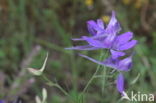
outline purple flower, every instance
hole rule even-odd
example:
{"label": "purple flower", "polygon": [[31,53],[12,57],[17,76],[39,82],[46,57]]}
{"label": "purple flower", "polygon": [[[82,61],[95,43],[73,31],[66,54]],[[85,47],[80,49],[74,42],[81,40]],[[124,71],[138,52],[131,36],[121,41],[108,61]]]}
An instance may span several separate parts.
{"label": "purple flower", "polygon": [[0,100],[0,103],[5,103],[4,100]]}
{"label": "purple flower", "polygon": [[132,40],[133,36],[133,33],[131,32],[127,32],[120,35],[117,35],[117,34],[121,29],[119,24],[115,16],[115,12],[112,12],[112,17],[107,27],[108,28],[104,28],[104,24],[103,24],[102,20],[98,19],[97,22],[91,20],[87,22],[89,31],[92,36],[91,37],[85,36],[80,37],[82,38],[78,38],[72,39],[76,41],[81,40],[85,41],[89,44],[87,45],[81,46],[77,46],[69,48],[65,48],[67,49],[82,50],[92,50],[103,49],[103,48],[107,49],[111,49],[121,51],[129,49],[133,47],[137,44],[137,42],[136,40]]}
{"label": "purple flower", "polygon": [[104,29],[104,25],[102,20],[100,19],[96,20],[98,21],[96,22],[92,20],[88,21],[87,24],[88,29],[89,33],[93,36],[89,37],[87,36],[83,36],[80,38],[76,38],[71,40],[77,41],[81,41],[80,40],[88,42],[88,45],[81,46],[77,46],[69,48],[65,48],[68,49],[83,50],[94,50],[104,48],[110,48],[112,45],[113,41],[114,41],[117,34],[121,29],[120,25],[115,16],[115,12],[112,12],[112,16],[110,21],[106,29],[105,27]]}
{"label": "purple flower", "polygon": [[115,50],[120,50],[118,51],[127,50],[133,47],[137,44],[137,40],[131,40],[133,37],[133,33],[131,32],[127,32],[122,34],[118,36],[117,36],[113,44],[113,47],[111,47]]}
{"label": "purple flower", "polygon": [[119,52],[111,50],[111,54],[112,54],[110,57],[103,61],[99,61],[87,56],[81,54],[79,55],[89,60],[98,64],[102,65],[115,69],[119,71],[129,71],[132,66],[132,56],[127,57],[123,59],[120,59],[120,57],[125,55],[125,53],[123,52]]}
{"label": "purple flower", "polygon": [[96,22],[92,20],[88,21],[87,24],[88,29],[89,33],[93,36],[102,35],[107,35],[111,33],[118,33],[121,29],[120,25],[116,18],[115,12],[113,10],[111,19],[106,29],[104,26],[104,24],[102,20],[100,19],[96,20],[98,21]]}
{"label": "purple flower", "polygon": [[[106,29],[104,26],[104,24],[102,20],[101,19],[97,19],[97,21],[91,20],[87,21],[87,27],[89,32],[92,36],[93,37],[99,36],[102,35],[102,36],[107,35],[111,33],[118,33],[121,29],[120,25],[116,18],[115,12],[113,10],[111,19]],[[78,38],[76,39],[72,39],[75,40],[85,40],[82,38]]]}
{"label": "purple flower", "polygon": [[91,20],[87,22],[87,27],[89,32],[92,36],[99,35],[105,31],[104,29],[104,25],[102,20],[100,19],[98,19],[96,23],[94,20]]}
{"label": "purple flower", "polygon": [[111,34],[105,37],[100,39],[98,38],[95,39],[91,37],[83,37],[83,39],[87,41],[89,44],[90,45],[93,47],[101,48],[105,48],[110,49],[123,51],[121,50],[127,50],[133,47],[137,44],[137,41],[135,40],[131,40],[133,36],[133,33],[131,32],[127,32],[118,36],[115,35],[117,34]]}
{"label": "purple flower", "polygon": [[[125,57],[126,53],[124,51],[132,48],[137,44],[137,40],[133,40],[133,33],[131,32],[126,32],[122,34],[119,35],[118,33],[120,32],[121,28],[119,23],[116,18],[115,12],[112,12],[112,16],[110,21],[109,23],[106,27],[101,19],[99,19],[96,21],[91,20],[87,22],[87,26],[88,30],[91,35],[92,36],[83,36],[80,38],[75,38],[71,40],[78,41],[85,41],[89,44],[86,45],[78,46],[67,48],[65,49],[83,50],[93,50],[102,49],[106,49],[110,50],[111,56],[106,59],[102,61],[99,61],[85,55],[80,54],[80,56],[81,56],[89,60],[98,64],[112,68],[119,71],[128,71],[131,69],[132,65],[132,55]],[[124,76],[120,73],[117,78],[117,82],[116,83],[117,89],[122,95],[123,97],[128,99],[128,97],[126,93],[124,91]]]}
{"label": "purple flower", "polygon": [[122,73],[120,73],[117,78],[116,85],[117,90],[122,94],[123,97],[124,95],[124,88],[125,90],[124,85],[124,77]]}
{"label": "purple flower", "polygon": [[117,59],[121,57],[121,56],[125,56],[125,54],[126,53],[117,51],[111,50],[110,50],[112,57],[112,59]]}
{"label": "purple flower", "polygon": [[101,48],[97,47],[94,47],[90,45],[84,45],[82,46],[77,46],[68,48],[64,48],[67,49],[80,50],[96,50]]}

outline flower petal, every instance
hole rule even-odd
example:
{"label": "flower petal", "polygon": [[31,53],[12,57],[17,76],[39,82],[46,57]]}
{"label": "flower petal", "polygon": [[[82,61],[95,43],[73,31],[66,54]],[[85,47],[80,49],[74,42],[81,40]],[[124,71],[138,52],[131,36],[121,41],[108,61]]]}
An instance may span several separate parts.
{"label": "flower petal", "polygon": [[102,20],[100,18],[99,20],[98,18],[97,23],[95,21],[91,20],[90,19],[87,23],[87,27],[90,34],[94,36],[95,35],[100,34],[103,30],[104,32],[104,25]]}
{"label": "flower petal", "polygon": [[83,39],[87,37],[88,38],[97,39],[95,40],[100,40],[107,37],[108,34],[104,31],[103,31],[99,33],[96,34],[98,35],[90,36],[83,36],[80,38],[72,38],[73,41],[85,41],[85,39]]}
{"label": "flower petal", "polygon": [[96,50],[101,48],[90,46],[92,45],[85,45],[83,46],[78,46],[67,48],[64,49],[75,50]]}
{"label": "flower petal", "polygon": [[116,69],[117,69],[118,64],[117,66],[118,59],[114,59],[111,57],[107,58],[107,59],[103,61],[103,65],[104,65],[111,68]]}
{"label": "flower petal", "polygon": [[98,19],[97,21],[97,25],[101,28],[104,29],[104,24],[102,19]]}
{"label": "flower petal", "polygon": [[103,62],[99,61],[85,55],[81,54],[78,55],[81,56],[95,63],[102,65],[104,65]]}
{"label": "flower petal", "polygon": [[115,12],[113,10],[111,19],[106,29],[107,33],[111,34],[114,33],[118,33],[121,29],[120,25],[116,18]]}
{"label": "flower petal", "polygon": [[81,56],[91,61],[100,65],[106,66],[111,68],[116,69],[116,66],[113,62],[112,58],[109,58],[104,61],[102,61],[102,62],[94,59],[85,55],[79,54]]}
{"label": "flower petal", "polygon": [[114,39],[115,41],[116,34],[111,34],[107,36],[103,41],[103,46],[104,44],[106,48],[111,48],[113,45]]}
{"label": "flower petal", "polygon": [[112,11],[112,16],[110,21],[107,27],[107,28],[111,28],[113,26],[117,23],[116,15],[114,11]]}
{"label": "flower petal", "polygon": [[119,61],[118,68],[120,70],[124,71],[128,71],[132,66],[132,57],[131,56],[124,59]]}
{"label": "flower petal", "polygon": [[117,49],[119,50],[123,51],[121,50],[127,50],[133,47],[137,44],[137,40],[132,40],[127,43],[122,45]]}
{"label": "flower petal", "polygon": [[88,21],[87,22],[87,26],[88,30],[91,35],[96,35],[97,32],[95,31],[99,29],[95,21],[91,20],[90,20]]}
{"label": "flower petal", "polygon": [[107,48],[105,46],[101,41],[92,39],[92,38],[87,37],[83,37],[85,41],[86,40],[91,46],[101,48]]}
{"label": "flower petal", "polygon": [[133,38],[133,33],[131,32],[128,32],[124,33],[118,36],[117,37],[115,42],[119,45],[124,44],[129,41],[129,40]]}
{"label": "flower petal", "polygon": [[84,39],[82,38],[72,38],[73,41],[84,41]]}
{"label": "flower petal", "polygon": [[122,94],[123,94],[124,90],[124,78],[123,74],[120,73],[117,78],[116,87],[118,91]]}
{"label": "flower petal", "polygon": [[121,29],[120,24],[117,22],[115,25],[110,28],[107,28],[106,32],[109,34],[117,34]]}
{"label": "flower petal", "polygon": [[116,59],[120,57],[126,55],[124,54],[126,53],[113,50],[109,50],[111,51],[112,58],[115,59]]}

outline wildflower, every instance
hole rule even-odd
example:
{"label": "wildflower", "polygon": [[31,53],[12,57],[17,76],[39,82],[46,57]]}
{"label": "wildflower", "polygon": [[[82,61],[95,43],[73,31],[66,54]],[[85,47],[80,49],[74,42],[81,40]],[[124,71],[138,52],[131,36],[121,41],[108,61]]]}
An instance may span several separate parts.
{"label": "wildflower", "polygon": [[123,50],[127,50],[133,47],[137,44],[137,40],[131,40],[133,37],[133,33],[131,32],[127,32],[122,34],[118,36],[117,36],[115,40],[112,48],[116,50],[122,51]]}
{"label": "wildflower", "polygon": [[94,47],[101,48],[106,48],[111,49],[118,50],[122,51],[120,50],[126,50],[131,48],[135,46],[137,42],[136,40],[131,40],[133,36],[133,33],[131,32],[127,32],[118,36],[114,35],[116,34],[109,35],[101,40],[94,39],[89,37],[83,37],[83,39],[87,41],[89,44],[90,45]]}
{"label": "wildflower", "polygon": [[[85,41],[88,43],[87,45],[71,47],[72,48],[67,48],[65,49],[83,50],[93,50],[102,49],[106,49],[110,50],[111,56],[106,59],[102,61],[99,61],[85,55],[80,54],[80,56],[81,56],[89,60],[98,64],[112,68],[119,71],[128,71],[131,69],[132,65],[132,55],[125,57],[126,53],[124,51],[132,48],[137,44],[137,40],[133,40],[133,33],[131,32],[126,32],[122,34],[119,35],[118,33],[119,33],[121,29],[120,25],[115,16],[115,12],[112,12],[112,16],[109,23],[108,23],[107,27],[105,27],[103,21],[100,19],[99,18],[96,22],[92,20],[88,21],[87,24],[88,30],[91,35],[92,36],[83,36],[80,38],[76,38],[71,40],[78,41]],[[118,78],[117,79],[117,87],[118,91],[122,94],[123,98],[128,99],[129,99],[127,95],[124,91],[124,78],[122,74],[119,74]]]}
{"label": "wildflower", "polygon": [[28,71],[33,74],[37,76],[41,75],[45,68],[48,57],[48,52],[47,55],[43,64],[42,68],[38,70],[33,68],[28,68]]}
{"label": "wildflower", "polygon": [[120,25],[115,16],[115,12],[112,12],[112,16],[110,21],[107,27],[108,28],[105,28],[103,23],[102,20],[98,19],[97,22],[96,22],[92,20],[87,22],[87,25],[89,33],[92,35],[91,37],[83,36],[80,38],[72,39],[78,41],[80,40],[85,41],[89,44],[88,45],[71,47],[66,49],[84,50],[92,50],[101,49],[105,49],[105,48],[110,50],[111,52],[111,56],[105,60],[103,61],[98,61],[94,59],[84,55],[80,55],[83,57],[101,65],[107,66],[115,69],[121,71],[127,71],[131,68],[132,64],[132,56],[127,57],[123,59],[120,58],[120,57],[125,55],[124,51],[134,47],[137,43],[137,40],[132,40],[133,36],[133,33],[131,32],[127,32],[120,35],[117,35],[120,30],[121,30]]}
{"label": "wildflower", "polygon": [[[125,33],[124,33],[118,36],[115,35],[117,34],[111,34],[107,36],[100,38],[100,36],[95,38],[91,37],[87,37],[85,36],[81,37],[84,39],[82,40],[86,40],[89,44],[88,47],[97,49],[102,48],[107,48],[117,50],[125,50],[129,49],[133,47],[137,44],[137,41],[135,40],[131,40],[133,37],[133,33],[131,32],[127,32]],[[73,49],[84,50],[86,49],[85,47],[77,46],[69,49]]]}
{"label": "wildflower", "polygon": [[105,29],[104,24],[102,20],[100,19],[96,20],[98,21],[96,22],[92,20],[88,21],[87,24],[88,30],[91,35],[92,35],[91,37],[83,36],[80,38],[76,38],[71,40],[78,41],[84,41],[88,42],[88,45],[81,46],[77,46],[69,48],[65,48],[67,49],[82,50],[94,50],[104,48],[110,48],[112,44],[115,39],[117,34],[121,29],[120,25],[115,16],[115,12],[112,12],[112,16],[110,21],[106,28]]}
{"label": "wildflower", "polygon": [[[109,35],[110,34],[111,36],[111,33],[118,33],[121,29],[120,25],[116,18],[115,12],[113,10],[112,15],[112,16],[109,23],[105,29],[104,24],[102,20],[103,19],[97,19],[96,23],[94,20],[89,20],[87,23],[88,30],[91,35],[92,35],[94,39],[95,37],[101,35],[99,36],[103,35],[101,36],[105,35]],[[74,38],[73,40],[75,40]]]}
{"label": "wildflower", "polygon": [[125,53],[123,52],[118,52],[111,50],[112,55],[110,55],[112,56],[103,61],[99,61],[87,56],[81,54],[79,55],[89,60],[98,64],[112,68],[119,71],[129,71],[132,66],[132,56],[127,57],[123,59],[120,59],[120,57],[125,55]]}

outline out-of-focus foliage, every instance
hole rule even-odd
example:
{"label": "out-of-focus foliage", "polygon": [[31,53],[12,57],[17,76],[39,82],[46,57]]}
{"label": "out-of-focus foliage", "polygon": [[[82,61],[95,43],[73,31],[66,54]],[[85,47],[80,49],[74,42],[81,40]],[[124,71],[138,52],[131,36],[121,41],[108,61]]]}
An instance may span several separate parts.
{"label": "out-of-focus foliage", "polygon": [[[125,73],[127,81],[127,91],[140,91],[144,93],[152,93],[156,94],[156,84],[155,80],[156,76],[156,37],[156,0],[0,0],[0,75],[0,98],[10,101],[24,101],[21,103],[34,103],[36,95],[42,95],[40,90],[44,87],[48,89],[48,103],[72,103],[71,98],[78,103],[115,103],[120,99],[120,95],[116,92],[114,80],[108,77],[111,76],[116,76],[116,74],[108,75],[104,93],[101,93],[102,79],[98,79],[93,82],[86,93],[82,97],[81,92],[89,79],[95,71],[97,65],[76,55],[77,51],[69,51],[63,49],[73,45],[76,45],[71,40],[72,37],[79,37],[82,35],[89,35],[86,26],[86,20],[102,18],[107,25],[112,10],[115,10],[118,18],[123,28],[121,33],[130,30],[134,32],[136,38],[139,42],[138,46],[135,49],[135,53],[133,69],[129,73]],[[44,74],[51,80],[59,83],[71,96],[70,98],[65,96],[57,89],[48,86],[42,77],[37,78],[28,73],[29,72],[25,69],[29,67],[37,68],[41,67],[48,50],[49,56]],[[99,53],[93,51],[89,52],[84,51],[83,54],[87,54],[95,58],[99,58]],[[131,85],[130,84],[139,74],[141,74],[135,84]]]}

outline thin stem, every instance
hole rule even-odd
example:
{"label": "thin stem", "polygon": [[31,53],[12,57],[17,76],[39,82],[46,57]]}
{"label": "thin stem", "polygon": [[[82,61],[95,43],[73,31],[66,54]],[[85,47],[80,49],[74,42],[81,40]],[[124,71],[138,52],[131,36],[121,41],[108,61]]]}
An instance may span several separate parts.
{"label": "thin stem", "polygon": [[43,74],[42,76],[48,83],[48,85],[53,86],[59,89],[61,90],[59,91],[62,91],[66,96],[70,97],[70,94],[69,96],[68,92],[65,91],[59,84],[55,83],[54,83],[50,80]]}
{"label": "thin stem", "polygon": [[[103,71],[102,74],[103,72],[102,76],[103,74],[102,83],[102,94],[103,96],[104,92],[106,80],[107,69],[104,65],[103,67]],[[105,56],[107,56],[108,52],[109,51],[106,51]]]}
{"label": "thin stem", "polygon": [[102,83],[102,95],[103,95],[105,87],[106,77],[106,73],[107,71],[105,66],[104,66],[103,70],[104,68],[103,72],[102,76],[103,74]]}
{"label": "thin stem", "polygon": [[68,94],[69,93],[65,91],[60,85],[56,84],[54,86],[61,90],[66,96],[70,97],[70,95]]}
{"label": "thin stem", "polygon": [[48,84],[52,85],[56,84],[54,83],[50,80],[43,74],[42,75],[43,79],[45,79],[48,83]]}
{"label": "thin stem", "polygon": [[[92,76],[83,90],[82,94],[83,93],[87,90],[88,87],[91,83],[98,72],[100,68],[100,64],[98,65],[96,70]],[[104,54],[102,51],[100,55],[100,60],[103,58]]]}
{"label": "thin stem", "polygon": [[77,68],[76,64],[77,65],[75,61],[76,60],[73,54],[73,52],[71,56],[70,55],[70,60],[72,68],[72,72],[73,76],[72,74],[73,82],[72,82],[74,90],[78,89],[77,88],[77,71],[76,66]]}

